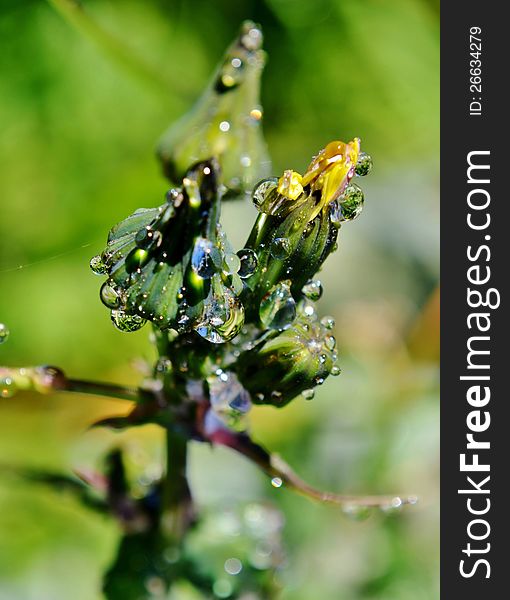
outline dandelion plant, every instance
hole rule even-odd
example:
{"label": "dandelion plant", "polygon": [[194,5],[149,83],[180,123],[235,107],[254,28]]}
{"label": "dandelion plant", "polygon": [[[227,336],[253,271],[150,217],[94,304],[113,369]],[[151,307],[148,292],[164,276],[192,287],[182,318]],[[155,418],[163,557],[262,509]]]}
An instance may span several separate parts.
{"label": "dandelion plant", "polygon": [[[246,21],[196,105],[163,135],[156,152],[171,186],[160,201],[127,216],[109,230],[103,251],[91,259],[90,268],[100,278],[99,295],[115,328],[127,334],[145,327],[158,354],[150,375],[136,388],[72,379],[57,367],[0,368],[2,398],[9,398],[19,391],[30,390],[44,394],[62,391],[109,396],[133,402],[128,416],[113,416],[92,426],[124,429],[151,423],[162,427],[166,436],[166,463],[163,476],[151,484],[142,497],[132,494],[120,448],[106,456],[104,472],[94,478],[81,473],[59,477],[41,474],[26,474],[72,489],[83,501],[118,520],[124,531],[116,560],[104,577],[104,592],[110,600],[134,600],[167,597],[177,582],[186,580],[208,597],[273,598],[277,590],[272,580],[245,569],[243,583],[234,588],[223,587],[200,567],[189,546],[202,518],[187,480],[187,454],[190,443],[223,445],[245,456],[265,472],[274,487],[288,488],[320,502],[336,504],[348,514],[373,507],[390,508],[415,501],[412,497],[351,497],[315,489],[300,479],[283,460],[258,444],[249,433],[247,418],[253,404],[271,405],[278,411],[299,397],[310,400],[328,377],[340,375],[333,318],[319,315],[317,303],[324,291],[317,275],[325,260],[335,253],[340,229],[361,214],[365,196],[356,181],[370,172],[373,163],[357,137],[348,142],[332,141],[317,151],[302,174],[290,168],[274,177],[262,130],[263,111],[259,97],[260,80],[265,60],[260,26]],[[243,248],[234,248],[222,226],[221,213],[224,201],[248,201],[250,197],[258,213]],[[258,522],[270,523],[276,518],[268,507],[259,507]],[[278,556],[277,525],[264,534]],[[236,558],[224,569],[238,575],[242,562]],[[8,336],[7,328],[0,325],[0,342]],[[278,568],[278,560],[264,568]]]}

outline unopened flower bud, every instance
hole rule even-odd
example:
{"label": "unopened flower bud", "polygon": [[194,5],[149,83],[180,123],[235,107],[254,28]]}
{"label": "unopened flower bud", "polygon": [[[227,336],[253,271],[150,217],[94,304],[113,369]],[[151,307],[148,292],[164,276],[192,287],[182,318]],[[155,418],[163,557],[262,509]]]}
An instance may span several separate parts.
{"label": "unopened flower bud", "polygon": [[251,191],[256,183],[270,172],[270,161],[262,132],[262,109],[259,98],[260,80],[265,61],[265,54],[262,49],[262,33],[259,26],[247,20],[242,26],[239,36],[227,51],[222,62],[201,98],[193,109],[171,127],[163,136],[158,147],[158,153],[165,173],[173,183],[179,182],[191,164],[212,157],[217,158],[222,170],[222,183],[227,187],[225,197],[238,196]]}

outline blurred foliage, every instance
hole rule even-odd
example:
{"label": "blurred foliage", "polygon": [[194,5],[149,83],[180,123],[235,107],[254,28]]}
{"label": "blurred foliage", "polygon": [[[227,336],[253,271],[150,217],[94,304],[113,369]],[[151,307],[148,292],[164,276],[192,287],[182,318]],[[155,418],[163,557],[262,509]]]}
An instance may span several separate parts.
{"label": "blurred foliage", "polygon": [[[323,385],[313,402],[297,401],[282,412],[266,407],[255,408],[251,424],[255,437],[275,448],[309,480],[322,487],[349,492],[408,492],[420,495],[420,504],[395,516],[375,516],[363,523],[351,522],[337,512],[268,486],[266,479],[240,457],[199,445],[191,449],[191,482],[198,503],[208,512],[257,500],[271,501],[285,515],[284,541],[288,565],[280,572],[283,599],[341,598],[345,600],[431,600],[438,596],[438,305],[435,291],[438,275],[438,3],[434,0],[317,0],[215,1],[153,0],[149,2],[85,1],[84,7],[103,28],[125,44],[169,84],[166,93],[80,35],[46,2],[2,0],[0,7],[0,125],[0,321],[9,325],[11,338],[0,347],[0,364],[57,364],[75,376],[137,383],[141,376],[132,359],[154,359],[144,332],[127,335],[114,331],[97,297],[97,281],[88,269],[88,259],[100,250],[110,225],[138,207],[160,205],[167,187],[154,156],[155,145],[162,132],[194,103],[242,20],[249,17],[263,25],[268,62],[263,79],[264,128],[276,175],[288,167],[304,169],[312,152],[332,139],[349,139],[359,134],[376,165],[364,188],[367,200],[363,219],[340,232],[339,249],[320,274],[325,288],[320,310],[336,318],[343,374]],[[81,506],[68,493],[22,479],[11,467],[37,467],[59,471],[97,468],[106,449],[119,444],[126,450],[134,479],[157,467],[162,434],[152,426],[121,434],[86,429],[94,419],[129,410],[122,403],[61,395],[47,398],[27,395],[0,402],[0,600],[101,599],[100,573],[113,561],[119,534],[117,525]],[[241,248],[256,212],[247,202],[225,206],[226,228],[234,245]],[[198,597],[184,583],[177,596],[181,600]],[[203,561],[219,568],[211,545],[212,557]]]}

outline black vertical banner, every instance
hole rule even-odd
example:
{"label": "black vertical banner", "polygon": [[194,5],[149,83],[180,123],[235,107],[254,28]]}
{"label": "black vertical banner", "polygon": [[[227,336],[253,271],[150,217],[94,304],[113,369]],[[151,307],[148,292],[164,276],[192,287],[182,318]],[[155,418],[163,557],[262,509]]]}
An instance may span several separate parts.
{"label": "black vertical banner", "polygon": [[510,204],[509,191],[503,189],[503,180],[510,170],[504,163],[510,151],[508,119],[509,101],[507,87],[509,76],[507,42],[510,38],[500,3],[475,1],[453,2],[442,3],[441,62],[441,242],[442,247],[441,418],[441,597],[447,600],[496,599],[509,597],[506,586],[510,573],[507,548],[510,535],[510,508],[505,490],[510,479],[510,448],[509,395],[505,381],[510,372],[510,328],[508,324],[509,226],[505,218]]}

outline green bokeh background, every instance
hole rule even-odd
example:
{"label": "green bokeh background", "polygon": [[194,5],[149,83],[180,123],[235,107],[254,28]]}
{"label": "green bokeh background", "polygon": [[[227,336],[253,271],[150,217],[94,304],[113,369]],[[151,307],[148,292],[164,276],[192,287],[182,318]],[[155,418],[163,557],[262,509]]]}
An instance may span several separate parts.
{"label": "green bokeh background", "polygon": [[[145,331],[127,335],[114,330],[98,297],[98,279],[91,274],[87,261],[103,247],[108,228],[138,207],[160,205],[167,187],[154,156],[155,142],[166,127],[190,107],[245,17],[262,23],[269,58],[263,81],[264,126],[276,176],[285,168],[304,169],[312,156],[330,140],[362,137],[363,148],[374,157],[374,171],[362,183],[367,203],[362,218],[341,228],[339,248],[320,273],[325,289],[320,312],[335,316],[343,375],[327,380],[311,403],[298,399],[286,409],[256,408],[251,422],[254,436],[285,457],[303,476],[319,487],[352,493],[412,493],[420,496],[420,504],[392,516],[375,515],[363,523],[350,521],[335,508],[315,505],[282,489],[276,491],[252,465],[225,450],[192,446],[190,474],[196,500],[205,511],[259,499],[276,504],[285,515],[284,539],[289,563],[282,574],[284,600],[431,600],[438,597],[438,257],[439,13],[437,0],[373,0],[157,1],[86,0],[84,7],[99,24],[155,69],[163,83],[150,80],[118,61],[70,26],[47,1],[0,1],[0,320],[9,326],[12,336],[0,348],[0,365],[56,364],[75,377],[138,383],[140,361],[154,358]],[[113,558],[119,534],[117,526],[82,508],[73,497],[26,481],[15,472],[19,466],[59,471],[97,466],[104,451],[121,440],[134,470],[158,469],[162,435],[151,426],[121,435],[86,429],[93,419],[126,409],[118,403],[85,397],[21,395],[0,401],[0,600],[99,600],[101,572]],[[235,246],[241,247],[256,211],[246,202],[224,206],[226,229]],[[183,589],[177,599],[195,598]]]}

